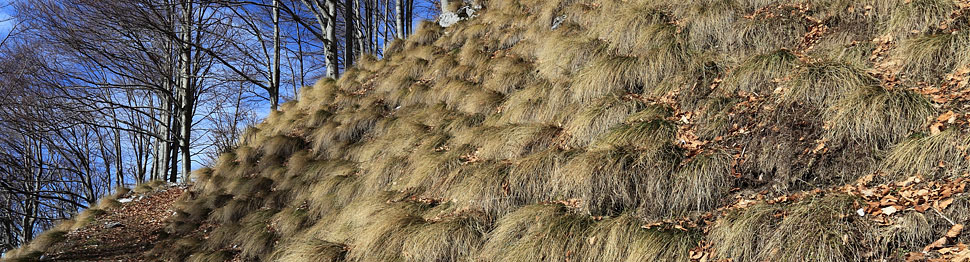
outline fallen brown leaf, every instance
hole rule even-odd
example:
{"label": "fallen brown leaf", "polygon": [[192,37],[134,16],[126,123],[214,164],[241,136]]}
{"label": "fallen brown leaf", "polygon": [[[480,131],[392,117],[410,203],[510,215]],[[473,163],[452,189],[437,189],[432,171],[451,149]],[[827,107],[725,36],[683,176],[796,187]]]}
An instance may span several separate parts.
{"label": "fallen brown leaf", "polygon": [[926,246],[923,250],[923,252],[928,252],[931,250],[942,247],[947,243],[947,237],[943,237],[939,239]]}
{"label": "fallen brown leaf", "polygon": [[948,230],[945,236],[949,238],[954,238],[958,236],[961,232],[964,227],[962,224],[956,224],[952,226],[950,230]]}
{"label": "fallen brown leaf", "polygon": [[952,198],[948,198],[941,201],[937,202],[937,208],[942,211],[943,210],[947,208],[951,203],[952,205],[953,200]]}

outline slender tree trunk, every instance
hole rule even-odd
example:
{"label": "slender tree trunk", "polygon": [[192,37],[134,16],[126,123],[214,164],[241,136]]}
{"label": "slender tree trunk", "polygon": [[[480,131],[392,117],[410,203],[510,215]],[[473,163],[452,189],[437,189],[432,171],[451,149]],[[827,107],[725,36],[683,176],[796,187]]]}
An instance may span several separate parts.
{"label": "slender tree trunk", "polygon": [[[35,222],[36,217],[34,216],[37,199],[31,196],[26,199],[23,204],[24,217],[22,217],[21,224],[22,229],[21,236],[21,243],[26,243],[30,242],[33,238],[33,234]],[[28,187],[29,192],[34,190],[29,188]]]}
{"label": "slender tree trunk", "polygon": [[[23,140],[25,149],[23,160],[25,165],[31,173],[23,183],[24,190],[28,192],[36,192],[35,181],[39,180],[44,168],[42,158],[43,156],[37,154],[43,150],[36,147],[32,140],[26,136],[23,136]],[[32,240],[35,222],[35,211],[38,201],[37,196],[29,195],[25,197],[22,210],[25,216],[21,218],[21,243],[26,243]]]}
{"label": "slender tree trunk", "polygon": [[344,35],[345,47],[344,56],[344,67],[346,71],[355,64],[356,46],[356,28],[355,24],[357,19],[355,16],[356,12],[354,10],[354,0],[345,0],[344,5],[345,30]]}
{"label": "slender tree trunk", "polygon": [[[29,233],[25,238],[29,241],[33,240],[33,234],[34,228],[38,218],[40,214],[40,201],[39,197],[32,197],[33,199],[30,212],[26,212],[27,216],[31,217],[31,223],[27,225],[31,227],[29,230],[24,230]],[[41,179],[33,179],[33,189],[37,190],[41,189]],[[40,162],[42,166],[44,163],[43,156],[40,156]],[[43,165],[38,172],[42,175]]]}
{"label": "slender tree trunk", "polygon": [[354,18],[354,34],[355,56],[359,62],[360,57],[365,53],[364,40],[364,31],[363,31],[366,26],[362,17],[363,14],[361,10],[361,0],[353,0],[354,6],[353,16]]}
{"label": "slender tree trunk", "polygon": [[191,164],[190,144],[191,140],[191,131],[194,112],[194,97],[195,91],[192,67],[193,65],[191,44],[193,40],[192,36],[193,18],[193,5],[191,0],[183,2],[183,19],[181,57],[182,72],[181,75],[182,86],[181,95],[181,123],[180,148],[182,155],[182,181],[187,183],[192,169]]}
{"label": "slender tree trunk", "polygon": [[131,133],[132,148],[135,154],[136,164],[134,168],[135,169],[135,173],[133,178],[136,184],[141,183],[144,179],[145,173],[147,168],[147,164],[144,160],[144,156],[146,155],[145,144],[139,135]]}
{"label": "slender tree trunk", "polygon": [[[141,183],[146,181],[146,176],[150,176],[150,174],[147,174],[148,169],[148,164],[152,156],[149,152],[150,149],[154,149],[148,144],[151,142],[151,137],[146,136],[141,140],[142,144],[141,145],[144,151],[143,152],[142,165],[144,167],[140,171],[140,181],[137,181],[137,183]],[[152,168],[151,170],[154,171],[154,162]]]}
{"label": "slender tree trunk", "polygon": [[136,183],[141,183],[145,181],[146,175],[148,171],[148,163],[150,155],[148,152],[148,145],[147,140],[141,138],[140,146],[142,150],[141,153],[141,160],[139,166],[138,174],[137,178]]}
{"label": "slender tree trunk", "polygon": [[337,24],[336,9],[336,0],[327,0],[326,3],[327,21],[328,19],[326,33],[327,43],[324,44],[328,46],[326,49],[327,63],[327,77],[337,78],[339,75],[337,59],[337,51],[338,47],[337,42],[337,32],[336,28]]}
{"label": "slender tree trunk", "polygon": [[405,10],[405,25],[406,31],[405,35],[409,35],[413,33],[413,27],[412,23],[413,19],[413,0],[403,0],[406,1]]}
{"label": "slender tree trunk", "polygon": [[377,25],[374,18],[375,0],[365,0],[365,10],[366,20],[367,26],[365,26],[366,30],[365,36],[366,40],[366,52],[370,54],[375,54],[374,43],[374,32]]}
{"label": "slender tree trunk", "polygon": [[[169,156],[168,158],[170,162],[169,163],[170,168],[167,171],[167,175],[163,174],[162,179],[171,182],[177,182],[178,173],[179,171],[178,166],[178,162],[179,158],[178,155],[180,151],[179,140],[179,133],[172,131],[174,132],[170,132],[171,137],[169,138],[172,143],[169,147],[170,151],[168,152]],[[173,117],[172,130],[181,130],[180,127],[181,126],[178,119],[180,117]]]}
{"label": "slender tree trunk", "polygon": [[[169,162],[168,164],[169,168],[165,171],[159,179],[162,180],[172,182],[176,182],[179,170],[178,165],[180,144],[181,116],[181,101],[172,101],[172,110],[170,118],[168,140],[170,144],[168,146],[167,158]],[[180,67],[175,75],[175,76],[180,77]],[[181,97],[179,90],[174,91]],[[176,89],[181,89],[181,87],[175,86]],[[182,83],[180,79],[178,83]]]}
{"label": "slender tree trunk", "polygon": [[396,17],[395,22],[396,38],[400,39],[404,39],[406,34],[404,24],[405,15],[405,10],[404,5],[406,0],[395,0],[395,13]]}
{"label": "slender tree trunk", "polygon": [[[12,217],[0,217],[0,227],[2,227],[3,233],[3,238],[0,243],[0,248],[4,248],[6,250],[12,249],[18,246],[22,245],[16,237],[14,222]],[[6,206],[13,206],[13,201],[8,198],[4,198],[2,203]]]}
{"label": "slender tree trunk", "polygon": [[122,149],[121,142],[121,131],[116,127],[120,127],[120,126],[117,120],[117,115],[113,116],[115,128],[114,131],[114,148],[116,172],[116,180],[117,178],[116,186],[121,187],[125,184],[124,178],[123,167]]}
{"label": "slender tree trunk", "polygon": [[[98,196],[95,189],[94,176],[95,172],[91,171],[91,162],[93,153],[89,147],[84,147],[81,152],[78,153],[78,166],[82,167],[83,173],[80,179],[83,194],[82,199],[89,206],[97,201]],[[89,138],[85,132],[86,131],[79,131],[75,130],[75,132],[79,132],[83,133],[81,143],[90,144]]]}
{"label": "slender tree trunk", "polygon": [[[396,20],[390,19],[393,15],[391,12],[392,9],[390,8],[391,0],[384,0],[384,7],[382,11],[381,18],[383,25],[381,32],[381,39],[384,41],[378,45],[381,50],[379,53],[383,54],[386,47],[390,42],[388,39],[395,36],[397,34],[391,34],[392,28],[396,28]],[[394,0],[396,6],[398,0]]]}
{"label": "slender tree trunk", "polygon": [[269,96],[270,94],[271,109],[276,112],[279,102],[280,78],[280,67],[281,47],[280,24],[280,0],[274,0],[273,3],[273,17],[272,17],[274,29],[273,52],[273,64]]}
{"label": "slender tree trunk", "polygon": [[[182,182],[189,182],[189,180],[192,169],[191,153],[190,148],[191,128],[193,119],[191,105],[185,105],[190,109],[183,112],[181,128],[181,143],[180,148],[182,164]],[[172,182],[176,182],[174,175],[172,178]]]}
{"label": "slender tree trunk", "polygon": [[[172,133],[174,116],[174,102],[167,98],[163,99],[165,106],[162,111],[164,123],[159,124],[158,144],[161,145],[157,148],[156,163],[156,171],[151,180],[161,180],[166,178],[170,168],[171,156]],[[169,80],[165,83],[170,91],[174,89]]]}
{"label": "slender tree trunk", "polygon": [[[145,180],[146,173],[149,169],[148,164],[150,155],[150,137],[135,131],[128,132],[130,139],[130,145],[135,154],[134,155],[136,162],[133,175],[134,183],[139,184]],[[138,126],[146,126],[142,119],[134,114],[127,114],[128,120],[129,123],[133,123]],[[129,104],[135,104],[134,99],[137,94],[129,89],[126,94]],[[153,104],[153,97],[151,95],[146,99],[149,105]]]}
{"label": "slender tree trunk", "polygon": [[[148,180],[154,180],[160,172],[159,170],[160,168],[159,160],[161,159],[161,155],[159,154],[161,146],[159,139],[155,139],[152,147],[154,160],[151,165],[151,171],[149,175]],[[143,180],[141,181],[137,181],[137,183],[141,183],[145,181]]]}
{"label": "slender tree trunk", "polygon": [[[304,58],[305,56],[303,48],[302,34],[297,31],[297,38],[298,36],[297,42],[298,54],[299,60],[298,58],[299,70],[300,74],[299,75],[299,86],[306,86],[305,80],[306,72],[304,62]],[[298,94],[298,92],[294,92],[294,94]]]}
{"label": "slender tree trunk", "polygon": [[111,172],[113,171],[112,166],[113,162],[111,159],[110,154],[108,147],[107,142],[114,140],[110,137],[108,132],[102,133],[102,128],[95,128],[94,131],[95,135],[98,139],[97,140],[101,161],[104,166],[104,173],[106,177],[108,184],[113,180]]}

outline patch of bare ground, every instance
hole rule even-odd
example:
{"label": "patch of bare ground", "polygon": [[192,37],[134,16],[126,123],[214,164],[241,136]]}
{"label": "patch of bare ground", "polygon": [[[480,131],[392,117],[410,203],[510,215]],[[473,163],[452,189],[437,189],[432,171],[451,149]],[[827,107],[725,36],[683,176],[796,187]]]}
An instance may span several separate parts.
{"label": "patch of bare ground", "polygon": [[131,200],[125,201],[119,206],[107,209],[105,214],[96,217],[93,222],[66,234],[66,240],[49,248],[52,252],[42,257],[41,261],[146,261],[151,259],[143,258],[142,254],[151,249],[162,234],[166,219],[173,214],[172,203],[188,189],[184,186],[176,186],[141,194],[130,193],[122,198]]}

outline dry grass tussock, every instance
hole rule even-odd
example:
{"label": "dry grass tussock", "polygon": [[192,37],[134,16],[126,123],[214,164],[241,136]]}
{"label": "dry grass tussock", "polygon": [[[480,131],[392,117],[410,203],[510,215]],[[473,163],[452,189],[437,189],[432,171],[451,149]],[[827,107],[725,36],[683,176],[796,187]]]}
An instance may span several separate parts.
{"label": "dry grass tussock", "polygon": [[[806,259],[810,261],[865,261],[869,259],[861,255],[872,249],[876,242],[876,233],[873,225],[859,216],[845,215],[852,213],[853,198],[849,196],[832,195],[812,198],[793,205],[780,207],[756,206],[722,218],[713,229],[711,236],[719,255],[739,261],[785,261]],[[787,213],[781,218],[777,217],[778,213]]]}
{"label": "dry grass tussock", "polygon": [[570,214],[560,205],[534,205],[524,207],[503,217],[496,222],[496,226],[482,248],[479,258],[484,261],[547,261],[571,260],[582,261],[682,261],[688,259],[688,251],[696,244],[697,234],[672,230],[644,229],[638,220],[627,215],[597,221],[581,215]]}
{"label": "dry grass tussock", "polygon": [[916,135],[898,144],[891,149],[882,163],[880,168],[895,178],[902,178],[903,174],[918,174],[936,177],[958,176],[966,171],[967,161],[965,157],[967,153],[966,148],[970,143],[970,139],[956,130],[948,130],[938,134],[924,135]]}

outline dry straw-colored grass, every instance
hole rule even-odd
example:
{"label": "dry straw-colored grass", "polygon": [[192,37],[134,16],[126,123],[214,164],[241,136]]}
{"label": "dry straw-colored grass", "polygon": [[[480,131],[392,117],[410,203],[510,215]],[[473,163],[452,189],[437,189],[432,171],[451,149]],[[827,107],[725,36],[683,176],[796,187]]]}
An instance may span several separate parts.
{"label": "dry straw-colored grass", "polygon": [[967,161],[965,157],[967,153],[966,148],[970,144],[970,140],[958,130],[949,129],[937,134],[927,135],[916,135],[894,146],[888,153],[881,165],[881,169],[887,173],[890,178],[904,178],[916,174],[932,177],[945,177],[961,175],[966,169]]}
{"label": "dry straw-colored grass", "polygon": [[484,241],[482,236],[484,232],[483,223],[475,216],[453,218],[446,221],[439,221],[423,224],[404,240],[402,251],[408,261],[459,261],[468,257],[476,252]]}
{"label": "dry straw-colored grass", "polygon": [[[739,39],[740,41],[735,42],[734,49],[729,51],[729,55],[739,58],[744,58],[751,55],[762,54],[783,48],[792,49],[801,41],[809,26],[808,22],[799,17],[798,11],[788,10],[773,10],[777,15],[761,15],[736,21],[732,26],[734,29],[735,39]],[[776,2],[770,4],[766,3],[762,6],[768,7],[772,5],[776,7],[781,4]]]}
{"label": "dry straw-colored grass", "polygon": [[522,88],[524,83],[534,76],[534,71],[531,63],[524,61],[520,58],[506,56],[506,57],[494,60],[490,66],[491,73],[487,75],[482,84],[483,88],[504,94],[507,94],[516,89]]}
{"label": "dry straw-colored grass", "polygon": [[791,85],[787,90],[783,91],[783,99],[787,101],[803,101],[821,107],[830,105],[846,96],[851,92],[876,85],[876,80],[866,73],[864,69],[854,67],[850,64],[838,62],[820,62],[803,66],[797,69],[791,80]]}
{"label": "dry straw-colored grass", "polygon": [[891,34],[901,36],[915,32],[925,32],[928,30],[936,29],[956,8],[955,1],[939,0],[920,0],[911,1],[889,0],[876,2],[885,3],[884,5],[877,5],[877,7],[883,7],[889,10],[889,14],[885,32]]}
{"label": "dry straw-colored grass", "polygon": [[497,217],[515,208],[519,203],[528,202],[519,200],[509,195],[503,185],[508,181],[511,168],[510,163],[495,161],[488,161],[473,164],[454,175],[454,181],[441,191],[445,191],[443,195],[444,199],[451,201],[448,210],[479,210],[490,219]]}
{"label": "dry straw-colored grass", "polygon": [[[869,259],[861,255],[873,249],[878,234],[867,220],[854,214],[853,202],[857,200],[850,196],[840,195],[814,197],[789,206],[774,207],[767,205],[757,205],[723,218],[718,221],[711,234],[715,248],[721,256],[739,261],[787,261],[792,260],[827,261],[865,261]],[[780,213],[787,214],[781,218],[775,215]]]}
{"label": "dry straw-colored grass", "polygon": [[524,207],[501,218],[482,248],[479,259],[485,261],[561,261],[688,261],[688,252],[696,243],[697,233],[674,230],[644,229],[638,220],[628,215],[596,221],[581,215],[571,214],[560,205],[535,205]]}
{"label": "dry straw-colored grass", "polygon": [[578,147],[585,147],[603,136],[612,129],[625,122],[628,117],[647,107],[641,101],[625,99],[618,96],[607,96],[581,105],[577,114],[573,115],[565,125],[564,130],[570,138],[570,145]]}
{"label": "dry straw-colored grass", "polygon": [[892,144],[914,131],[918,131],[925,125],[926,119],[932,115],[935,111],[927,100],[921,96],[910,91],[901,90],[897,91],[892,91],[879,87],[868,87],[855,90],[826,110],[825,115],[828,128],[828,136],[833,140],[844,139],[878,148],[883,148],[887,145]]}
{"label": "dry straw-colored grass", "polygon": [[346,252],[346,248],[340,244],[312,238],[306,240],[300,241],[277,250],[274,261],[287,262],[313,261],[320,262],[336,262],[345,261]]}
{"label": "dry straw-colored grass", "polygon": [[[211,168],[196,171],[190,193],[178,200],[158,247],[148,254],[175,261],[220,261],[230,258],[271,261],[685,261],[701,240],[713,244],[715,258],[737,261],[856,261],[900,258],[900,250],[917,250],[949,228],[935,215],[904,211],[891,226],[878,227],[854,214],[858,198],[835,194],[821,195],[794,202],[755,205],[723,214],[716,212],[709,229],[646,225],[666,219],[696,218],[753,191],[774,195],[841,185],[878,170],[883,181],[920,174],[926,179],[951,178],[966,173],[968,135],[952,126],[939,133],[927,131],[927,122],[938,113],[932,102],[913,87],[935,86],[949,74],[970,63],[970,41],[963,20],[955,20],[953,34],[938,28],[955,7],[947,0],[900,0],[830,1],[706,0],[662,1],[514,0],[466,3],[486,5],[477,16],[447,28],[423,21],[411,37],[390,42],[382,59],[366,55],[338,79],[321,79],[244,132],[237,147],[220,155]],[[36,259],[71,228],[82,227],[115,206],[118,194],[13,253],[16,258]],[[970,203],[965,196],[958,197],[942,214],[966,222]],[[816,42],[803,43],[806,30],[815,25],[798,8],[828,27]],[[888,84],[875,69],[884,64],[899,64],[901,81]],[[165,184],[156,181],[135,186],[134,193],[151,193]],[[877,36],[893,39],[887,47],[873,41]],[[197,230],[203,225],[213,226],[204,236]]]}
{"label": "dry straw-colored grass", "polygon": [[491,128],[483,130],[483,134],[480,138],[482,143],[478,153],[483,158],[500,160],[516,158],[549,148],[555,141],[556,136],[560,133],[560,129],[556,126],[542,125],[512,125],[503,127]]}
{"label": "dry straw-colored grass", "polygon": [[970,65],[970,31],[962,30],[951,33],[928,33],[908,38],[901,43],[901,47],[896,50],[896,55],[902,60],[903,72],[914,80],[935,82],[942,80],[943,76],[963,66]]}
{"label": "dry straw-colored grass", "polygon": [[732,69],[732,70],[725,79],[720,90],[724,92],[731,93],[739,91],[763,95],[773,92],[776,88],[779,82],[792,74],[795,68],[799,67],[800,63],[797,58],[791,51],[784,49],[774,51],[750,57],[746,59],[738,66]]}
{"label": "dry straw-colored grass", "polygon": [[186,261],[191,262],[215,262],[226,261],[230,260],[235,256],[231,252],[223,250],[221,251],[214,251],[216,252],[208,251],[204,251],[195,253],[189,256]]}
{"label": "dry straw-colored grass", "polygon": [[582,35],[580,29],[576,26],[567,24],[553,32],[547,37],[543,37],[538,44],[543,48],[538,49],[537,56],[536,67],[540,75],[551,81],[562,81],[567,80],[569,76],[577,72],[588,64],[591,60],[604,52],[606,45],[600,40]]}
{"label": "dry straw-colored grass", "polygon": [[737,1],[731,0],[696,0],[692,1],[685,1],[685,4],[674,6],[674,12],[676,16],[685,18],[685,27],[688,34],[688,39],[691,46],[698,49],[706,49],[722,51],[730,50],[737,47],[737,44],[742,41],[730,26],[738,21],[744,15],[741,4]]}

